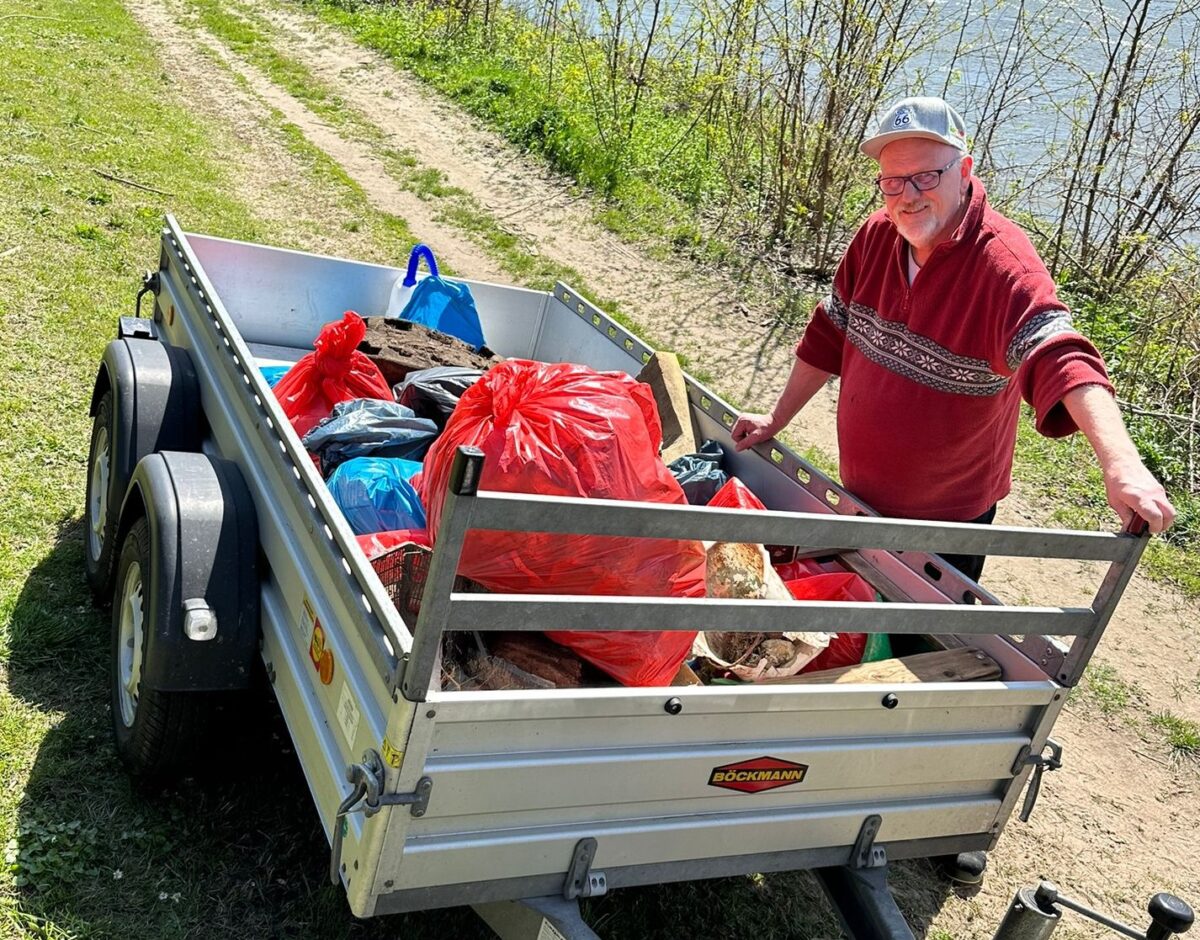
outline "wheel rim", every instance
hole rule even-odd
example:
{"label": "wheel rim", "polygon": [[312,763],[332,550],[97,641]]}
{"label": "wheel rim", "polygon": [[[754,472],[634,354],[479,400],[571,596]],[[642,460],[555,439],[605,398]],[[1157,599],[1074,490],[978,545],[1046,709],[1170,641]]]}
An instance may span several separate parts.
{"label": "wheel rim", "polygon": [[118,660],[118,687],[121,718],[126,727],[132,726],[138,703],[143,644],[143,585],[139,562],[134,561],[128,568],[121,591]]}
{"label": "wheel rim", "polygon": [[100,428],[97,434],[90,478],[89,521],[89,549],[93,560],[99,559],[104,547],[105,531],[108,519],[108,496],[110,469],[110,452],[108,428]]}

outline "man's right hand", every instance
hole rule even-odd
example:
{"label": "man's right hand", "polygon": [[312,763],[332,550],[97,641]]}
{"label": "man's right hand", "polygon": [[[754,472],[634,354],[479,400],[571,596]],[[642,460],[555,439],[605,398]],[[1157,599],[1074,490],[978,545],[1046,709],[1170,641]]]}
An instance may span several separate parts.
{"label": "man's right hand", "polygon": [[772,438],[779,430],[773,417],[768,415],[750,413],[741,415],[733,425],[730,432],[735,446],[735,451],[740,452]]}

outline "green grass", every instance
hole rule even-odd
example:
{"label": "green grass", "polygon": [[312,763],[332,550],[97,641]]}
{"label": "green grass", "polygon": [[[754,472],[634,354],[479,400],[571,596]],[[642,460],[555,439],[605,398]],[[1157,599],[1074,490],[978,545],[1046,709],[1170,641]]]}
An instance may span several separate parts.
{"label": "green grass", "polygon": [[1200,757],[1200,724],[1192,720],[1176,716],[1168,712],[1164,711],[1150,717],[1150,723],[1161,735],[1164,741],[1172,750],[1176,756],[1191,758]]}
{"label": "green grass", "polygon": [[1082,684],[1071,692],[1071,701],[1082,700],[1093,706],[1106,716],[1111,717],[1123,715],[1132,719],[1130,711],[1145,703],[1144,696],[1136,685],[1122,679],[1114,668],[1106,664],[1092,663],[1085,672]]}
{"label": "green grass", "polygon": [[[186,226],[219,235],[301,246],[320,229],[300,211],[286,223],[261,218],[234,197],[228,170],[237,142],[190,117],[185,94],[160,72],[153,43],[113,0],[44,0],[20,7],[0,5],[0,38],[7,64],[0,77],[0,142],[7,158],[0,179],[0,468],[0,733],[0,937],[328,937],[480,935],[464,914],[418,916],[365,927],[351,920],[340,891],[323,884],[327,847],[296,761],[269,734],[236,779],[220,777],[149,795],[135,791],[113,757],[107,712],[108,616],[92,607],[83,586],[80,512],[90,420],[86,411],[96,364],[120,314],[130,314],[140,271],[156,262],[162,215],[173,211]],[[370,253],[383,258],[412,239],[402,221],[374,215],[337,167],[284,127],[283,140],[309,172],[287,184],[318,187],[333,211],[323,224],[356,224]],[[96,170],[169,193],[163,196],[101,178]]]}

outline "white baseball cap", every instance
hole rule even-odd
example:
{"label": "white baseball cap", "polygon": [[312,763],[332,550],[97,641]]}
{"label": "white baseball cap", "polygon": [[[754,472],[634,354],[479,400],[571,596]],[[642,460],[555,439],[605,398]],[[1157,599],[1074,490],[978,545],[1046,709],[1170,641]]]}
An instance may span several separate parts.
{"label": "white baseball cap", "polygon": [[944,143],[963,151],[967,151],[965,126],[962,117],[940,97],[910,97],[900,100],[879,118],[874,135],[863,141],[860,148],[863,153],[877,161],[883,148],[894,141],[907,138],[924,138]]}

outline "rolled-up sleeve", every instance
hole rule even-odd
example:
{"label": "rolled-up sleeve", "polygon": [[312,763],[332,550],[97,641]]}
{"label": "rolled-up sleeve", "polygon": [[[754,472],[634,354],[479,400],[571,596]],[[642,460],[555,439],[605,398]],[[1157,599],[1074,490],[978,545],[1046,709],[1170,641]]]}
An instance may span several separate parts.
{"label": "rolled-up sleeve", "polygon": [[1022,396],[1034,409],[1036,429],[1045,436],[1051,438],[1068,436],[1079,429],[1061,401],[1069,392],[1078,387],[1093,385],[1105,388],[1111,395],[1114,391],[1101,355],[1090,342],[1080,335],[1052,339],[1034,350],[1021,365],[1018,376]]}

